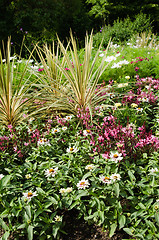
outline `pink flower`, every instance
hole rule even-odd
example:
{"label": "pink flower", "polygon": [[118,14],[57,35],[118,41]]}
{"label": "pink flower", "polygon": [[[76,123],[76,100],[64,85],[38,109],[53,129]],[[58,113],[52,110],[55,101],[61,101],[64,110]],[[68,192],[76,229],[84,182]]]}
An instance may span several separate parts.
{"label": "pink flower", "polygon": [[8,128],[11,129],[14,127],[12,125],[8,125]]}

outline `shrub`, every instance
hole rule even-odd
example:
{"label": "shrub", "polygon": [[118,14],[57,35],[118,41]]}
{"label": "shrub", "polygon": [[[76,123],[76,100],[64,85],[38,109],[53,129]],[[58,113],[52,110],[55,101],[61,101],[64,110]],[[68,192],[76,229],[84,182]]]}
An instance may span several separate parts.
{"label": "shrub", "polygon": [[135,19],[133,22],[129,17],[123,20],[117,19],[119,20],[114,21],[114,22],[113,26],[108,25],[108,26],[103,27],[99,33],[95,34],[94,39],[94,43],[97,48],[103,38],[103,44],[104,48],[108,44],[110,37],[114,43],[123,43],[129,40],[134,34],[143,32],[147,32],[151,30],[152,30],[150,18],[145,14],[138,14],[135,18]]}

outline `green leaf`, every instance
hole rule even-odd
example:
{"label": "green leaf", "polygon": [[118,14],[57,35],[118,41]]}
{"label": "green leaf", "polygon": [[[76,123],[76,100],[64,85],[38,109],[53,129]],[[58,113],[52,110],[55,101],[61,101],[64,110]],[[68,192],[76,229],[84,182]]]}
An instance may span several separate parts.
{"label": "green leaf", "polygon": [[29,218],[31,219],[31,209],[30,205],[29,205],[25,207],[26,212]]}
{"label": "green leaf", "polygon": [[124,215],[120,215],[119,218],[119,229],[123,228],[126,222],[126,217]]}
{"label": "green leaf", "polygon": [[77,196],[76,196],[74,200],[76,200],[84,196],[87,196],[89,194],[85,191],[80,192]]}
{"label": "green leaf", "polygon": [[129,228],[123,228],[123,229],[127,234],[132,235],[133,235],[132,230]]}
{"label": "green leaf", "polygon": [[159,213],[157,212],[154,214],[155,218],[156,221],[158,226],[159,226]]}
{"label": "green leaf", "polygon": [[114,190],[117,197],[118,199],[120,190],[119,188],[119,184],[117,183],[116,183],[114,185]]}
{"label": "green leaf", "polygon": [[57,234],[59,229],[59,226],[54,225],[52,229],[52,233],[55,239],[56,239]]}
{"label": "green leaf", "polygon": [[139,205],[141,209],[146,209],[146,207],[141,203],[137,204]]}
{"label": "green leaf", "polygon": [[1,179],[0,184],[0,190],[4,188],[5,186],[6,188],[7,183],[10,181],[11,175],[7,175]]}
{"label": "green leaf", "polygon": [[7,240],[10,234],[11,233],[7,231],[7,232],[4,233],[1,239],[3,240]]}
{"label": "green leaf", "polygon": [[132,171],[129,170],[128,173],[129,177],[131,181],[131,182],[135,182],[136,179],[132,172]]}
{"label": "green leaf", "polygon": [[29,225],[27,230],[28,234],[28,240],[32,240],[33,238],[33,226]]}
{"label": "green leaf", "polygon": [[3,219],[0,218],[0,225],[2,228],[3,229],[6,231],[10,229],[9,228],[3,220]]}
{"label": "green leaf", "polygon": [[26,226],[26,224],[24,223],[20,225],[16,228],[19,229],[24,229]]}
{"label": "green leaf", "polygon": [[115,224],[114,222],[111,226],[110,230],[109,237],[112,237],[114,234],[116,230],[117,226],[116,222]]}
{"label": "green leaf", "polygon": [[157,231],[157,230],[154,224],[152,224],[154,223],[148,220],[145,220],[146,223],[149,228],[150,226],[150,228],[153,232]]}
{"label": "green leaf", "polygon": [[101,223],[103,223],[105,219],[104,212],[105,211],[98,211],[98,216],[100,217]]}

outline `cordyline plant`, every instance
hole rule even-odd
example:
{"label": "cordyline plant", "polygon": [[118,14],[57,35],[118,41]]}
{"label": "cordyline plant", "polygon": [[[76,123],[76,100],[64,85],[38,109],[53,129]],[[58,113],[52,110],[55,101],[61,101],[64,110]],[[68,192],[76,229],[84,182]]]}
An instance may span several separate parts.
{"label": "cordyline plant", "polygon": [[[24,76],[26,72],[27,68],[27,63],[26,65],[23,71],[24,72],[18,73],[14,68],[14,57],[12,64],[11,61],[12,58],[10,57],[11,51],[11,46],[10,39],[9,37],[7,44],[6,52],[4,49],[4,55],[6,59],[2,59],[3,54],[1,50],[0,51],[0,123],[5,126],[9,125],[14,126],[18,124],[22,121],[24,120],[24,119],[23,115],[25,110],[29,105],[30,101],[32,98],[28,93],[30,91],[31,87],[29,83],[29,79],[24,80]],[[19,82],[16,85],[15,82]]]}
{"label": "cordyline plant", "polygon": [[[97,68],[95,65],[98,59],[100,48],[98,49],[94,58],[92,60],[93,36],[91,33],[90,37],[86,35],[85,41],[84,58],[83,62],[80,62],[80,59],[75,38],[73,37],[72,33],[70,34],[71,38],[70,42],[66,48],[58,38],[58,42],[63,58],[61,61],[51,50],[45,47],[44,52],[46,57],[46,61],[42,55],[43,51],[38,48],[39,57],[43,65],[45,74],[40,76],[41,80],[44,75],[46,85],[44,84],[41,89],[41,96],[46,99],[48,109],[57,110],[77,115],[78,109],[84,109],[89,108],[91,116],[94,109],[96,105],[100,103],[105,97],[100,93],[105,91],[105,89],[101,89],[100,91],[96,91],[97,84],[100,77],[106,68],[105,57],[103,57],[101,62]],[[58,76],[53,74],[55,73],[53,68],[54,64],[58,70]],[[58,88],[54,86],[56,81],[58,82]],[[50,67],[50,63],[53,65]]]}

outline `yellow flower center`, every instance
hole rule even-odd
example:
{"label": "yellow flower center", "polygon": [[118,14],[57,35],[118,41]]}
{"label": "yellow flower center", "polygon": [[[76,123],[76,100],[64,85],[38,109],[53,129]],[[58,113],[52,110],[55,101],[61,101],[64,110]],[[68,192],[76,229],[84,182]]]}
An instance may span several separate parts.
{"label": "yellow flower center", "polygon": [[28,197],[34,196],[33,195],[33,193],[32,192],[28,192]]}
{"label": "yellow flower center", "polygon": [[57,132],[57,129],[55,129],[54,132]]}
{"label": "yellow flower center", "polygon": [[114,158],[118,158],[118,154],[114,154],[113,156]]}
{"label": "yellow flower center", "polygon": [[84,181],[80,183],[80,185],[84,185],[86,183]]}
{"label": "yellow flower center", "polygon": [[74,149],[75,148],[70,148],[70,151],[73,151]]}
{"label": "yellow flower center", "polygon": [[54,169],[50,168],[52,169],[49,169],[49,173],[54,172]]}
{"label": "yellow flower center", "polygon": [[109,177],[105,177],[104,180],[109,180],[110,178]]}
{"label": "yellow flower center", "polygon": [[115,176],[112,178],[116,179],[119,177]]}
{"label": "yellow flower center", "polygon": [[88,134],[89,132],[90,134],[90,130],[86,130]]}

